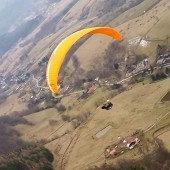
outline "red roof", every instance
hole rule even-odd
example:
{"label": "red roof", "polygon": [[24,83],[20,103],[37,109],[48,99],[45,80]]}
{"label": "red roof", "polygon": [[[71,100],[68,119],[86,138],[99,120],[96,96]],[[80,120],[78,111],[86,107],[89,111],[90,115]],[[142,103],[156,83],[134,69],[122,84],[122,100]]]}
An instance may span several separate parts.
{"label": "red roof", "polygon": [[129,136],[125,138],[123,142],[123,146],[126,147],[127,145],[133,143],[131,142],[136,142],[136,137]]}
{"label": "red roof", "polygon": [[94,92],[97,88],[96,84],[95,86],[94,84],[88,91],[87,93],[90,94]]}
{"label": "red roof", "polygon": [[66,93],[67,89],[67,87],[63,87],[60,91],[60,93],[63,93],[61,94]]}
{"label": "red roof", "polygon": [[83,85],[84,88],[88,88],[91,84],[90,82],[85,82]]}
{"label": "red roof", "polygon": [[58,82],[64,81],[63,80],[63,78],[60,74],[58,77]]}

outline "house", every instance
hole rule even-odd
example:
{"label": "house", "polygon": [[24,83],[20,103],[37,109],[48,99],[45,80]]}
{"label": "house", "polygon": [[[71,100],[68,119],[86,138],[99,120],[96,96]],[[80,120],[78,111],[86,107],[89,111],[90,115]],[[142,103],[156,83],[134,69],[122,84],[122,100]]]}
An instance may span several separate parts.
{"label": "house", "polygon": [[147,58],[145,59],[144,59],[143,63],[145,68],[146,67],[149,65],[149,62]]}
{"label": "house", "polygon": [[89,94],[93,93],[97,88],[97,86],[96,85],[92,85],[87,92]]}
{"label": "house", "polygon": [[63,81],[63,76],[59,75],[58,77],[58,81],[60,85]]}
{"label": "house", "polygon": [[160,65],[158,64],[163,64],[164,62],[164,57],[163,59],[159,59],[156,63],[156,64]]}
{"label": "house", "polygon": [[130,149],[132,149],[138,144],[140,140],[136,137],[129,136],[125,138],[122,143],[121,147],[126,147]]}
{"label": "house", "polygon": [[88,88],[92,85],[91,84],[90,82],[86,82],[83,84],[83,88],[87,89]]}
{"label": "house", "polygon": [[143,77],[149,76],[152,72],[150,68],[145,70],[144,70],[142,74]]}
{"label": "house", "polygon": [[113,158],[118,156],[128,151],[129,150],[133,149],[140,141],[138,137],[136,136],[129,136],[125,138],[114,144],[109,146],[106,148],[104,154],[105,152],[105,157],[107,158],[111,157]]}
{"label": "house", "polygon": [[168,52],[164,54],[164,58],[169,58],[170,56],[170,52]]}
{"label": "house", "polygon": [[99,77],[96,77],[95,80],[96,81],[98,82],[99,81]]}
{"label": "house", "polygon": [[66,93],[70,90],[70,86],[68,86],[70,85],[66,86],[60,89],[60,93],[62,94]]}
{"label": "house", "polygon": [[114,148],[110,148],[106,149],[106,154],[105,152],[106,157],[117,155],[117,151],[115,147]]}

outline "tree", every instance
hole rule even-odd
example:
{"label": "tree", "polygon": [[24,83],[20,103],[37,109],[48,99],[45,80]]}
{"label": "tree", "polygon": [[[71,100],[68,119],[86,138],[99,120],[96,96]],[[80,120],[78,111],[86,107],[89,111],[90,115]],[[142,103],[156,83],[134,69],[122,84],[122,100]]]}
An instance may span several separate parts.
{"label": "tree", "polygon": [[50,162],[53,162],[54,158],[53,154],[47,149],[45,148],[43,148],[43,152],[42,153],[45,158]]}
{"label": "tree", "polygon": [[157,55],[157,57],[159,57],[164,54],[166,50],[166,46],[163,46],[158,44],[156,53]]}
{"label": "tree", "polygon": [[155,77],[156,75],[156,80],[161,80],[162,77],[161,76],[159,73],[156,73]]}
{"label": "tree", "polygon": [[150,66],[151,72],[151,74],[154,70],[153,66]]}
{"label": "tree", "polygon": [[116,63],[115,62],[114,67],[116,70],[119,69],[119,65],[120,64]]}
{"label": "tree", "polygon": [[[5,169],[8,170],[24,170],[22,169],[26,170],[30,170],[29,169],[26,165],[23,165],[25,164],[18,161],[13,161],[9,163],[4,167],[3,166],[4,169],[5,170]],[[0,166],[0,169],[1,170],[4,170],[2,169],[1,168]]]}
{"label": "tree", "polygon": [[77,56],[75,55],[73,55],[72,58],[74,68],[77,69],[80,65],[80,63]]}
{"label": "tree", "polygon": [[166,160],[163,165],[162,170],[169,170],[170,168],[170,161],[168,160]]}
{"label": "tree", "polygon": [[167,78],[167,76],[164,72],[162,73],[161,74],[161,78],[163,79]]}
{"label": "tree", "polygon": [[66,107],[63,105],[61,104],[57,106],[57,110],[61,113],[64,113],[62,112],[66,111]]}
{"label": "tree", "polygon": [[170,68],[167,67],[165,70],[165,73],[170,76]]}
{"label": "tree", "polygon": [[26,73],[26,76],[29,77],[30,77],[30,73]]}
{"label": "tree", "polygon": [[62,115],[61,117],[63,121],[71,122],[70,121],[70,117],[67,115]]}

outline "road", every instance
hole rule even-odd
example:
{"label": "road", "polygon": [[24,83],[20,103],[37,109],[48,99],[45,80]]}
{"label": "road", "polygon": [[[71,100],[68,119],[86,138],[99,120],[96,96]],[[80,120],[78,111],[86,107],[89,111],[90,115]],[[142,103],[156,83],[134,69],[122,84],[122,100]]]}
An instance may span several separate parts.
{"label": "road", "polygon": [[33,74],[32,73],[33,80],[37,81],[36,82],[36,86],[39,88],[45,89],[48,90],[50,89],[48,87],[40,86],[39,85],[38,79],[35,78]]}
{"label": "road", "polygon": [[55,98],[60,98],[72,95],[82,93],[85,91],[83,90],[79,90],[81,91],[78,91],[70,93],[58,95],[56,95],[52,93],[52,96]]}
{"label": "road", "polygon": [[[145,68],[142,70],[141,70],[138,72],[132,75],[117,82],[113,83],[105,83],[98,85],[98,87],[101,86],[113,86],[115,83],[120,84],[121,84],[130,79],[142,73]],[[53,94],[51,95],[55,98],[60,98],[68,96],[77,94],[85,92],[83,91],[85,90],[81,90],[79,91],[78,91],[70,93],[58,95]],[[36,81],[36,85],[39,89],[40,88],[44,89],[49,90],[49,87],[40,86],[38,81],[39,80],[35,78],[33,74],[32,73],[33,80],[34,80]],[[168,64],[163,64],[159,66],[154,67],[154,69],[162,68],[163,66],[163,68],[170,67],[170,63],[166,63]]]}

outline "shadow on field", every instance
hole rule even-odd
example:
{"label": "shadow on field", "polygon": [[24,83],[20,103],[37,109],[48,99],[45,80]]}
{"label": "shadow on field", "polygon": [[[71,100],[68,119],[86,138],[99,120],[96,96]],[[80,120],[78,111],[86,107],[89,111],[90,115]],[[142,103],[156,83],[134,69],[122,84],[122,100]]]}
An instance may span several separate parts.
{"label": "shadow on field", "polygon": [[1,116],[0,119],[0,154],[5,154],[15,150],[22,147],[26,145],[26,142],[22,141],[20,138],[20,134],[14,129],[14,125],[15,126],[19,124],[24,124],[32,126],[33,124],[25,119],[16,112],[17,113],[14,113],[10,116]]}
{"label": "shadow on field", "polygon": [[32,126],[33,124],[25,119],[19,113],[15,112],[10,116],[4,116],[0,117],[0,170],[35,170],[39,169],[44,170],[53,170],[53,168],[52,163],[54,159],[52,154],[48,149],[44,148],[43,144],[41,142],[37,143],[28,142],[24,141],[20,138],[21,135],[14,128],[14,126],[21,124]]}

